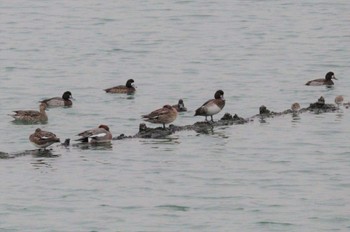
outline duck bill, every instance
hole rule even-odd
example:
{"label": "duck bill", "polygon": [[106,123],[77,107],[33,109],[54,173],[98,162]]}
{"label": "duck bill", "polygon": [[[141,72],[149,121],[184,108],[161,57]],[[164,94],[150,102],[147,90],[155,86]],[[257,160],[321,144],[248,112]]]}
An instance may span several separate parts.
{"label": "duck bill", "polygon": [[334,75],[332,78],[333,79],[338,80]]}

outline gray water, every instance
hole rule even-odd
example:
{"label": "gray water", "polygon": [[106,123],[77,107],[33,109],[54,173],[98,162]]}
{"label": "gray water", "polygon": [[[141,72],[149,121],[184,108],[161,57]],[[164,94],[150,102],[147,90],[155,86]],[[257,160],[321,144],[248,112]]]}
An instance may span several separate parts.
{"label": "gray water", "polygon": [[[350,3],[346,0],[261,1],[257,0],[215,1],[111,1],[82,0],[68,1],[26,1],[14,0],[0,2],[0,140],[0,151],[12,153],[35,149],[27,138],[37,127],[54,132],[62,139],[68,138],[75,139],[77,133],[103,123],[109,125],[114,136],[121,134],[132,135],[137,133],[141,115],[167,104],[174,104],[182,97],[189,111],[180,114],[174,125],[188,125],[205,118],[192,116],[196,108],[212,97],[217,89],[225,90],[226,106],[214,119],[219,119],[226,112],[247,118],[258,113],[259,106],[263,104],[273,111],[284,111],[294,102],[299,102],[304,108],[322,96],[331,104],[335,96],[342,95],[349,102],[350,74]],[[48,158],[35,151],[30,155],[0,160],[0,231],[350,231],[350,195],[349,110],[341,107],[337,112],[322,114],[304,113],[296,117],[288,115],[240,125],[216,128],[210,134],[199,134],[193,131],[178,132],[166,139],[137,139],[114,141],[111,147],[64,148],[53,145]],[[12,123],[11,111],[21,109],[37,109],[39,100],[60,95],[70,89],[75,99],[72,108],[48,110],[49,122],[44,125],[20,125]],[[134,96],[106,94],[102,89],[125,83],[128,78],[133,78],[138,88]],[[333,71],[338,79],[333,88],[304,86],[306,81],[323,77],[327,71]]]}

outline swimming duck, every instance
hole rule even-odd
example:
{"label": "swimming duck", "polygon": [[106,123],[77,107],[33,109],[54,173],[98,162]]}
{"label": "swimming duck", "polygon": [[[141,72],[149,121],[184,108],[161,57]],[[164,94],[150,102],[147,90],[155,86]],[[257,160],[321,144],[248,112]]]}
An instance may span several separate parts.
{"label": "swimming duck", "polygon": [[307,85],[312,86],[329,85],[334,85],[334,81],[333,83],[332,79],[338,80],[337,79],[334,74],[333,72],[328,72],[325,76],[325,78],[323,79],[317,79],[309,81],[304,85]]}
{"label": "swimming duck", "polygon": [[296,112],[300,110],[300,104],[296,102],[297,103],[293,103],[291,106],[291,110],[294,112]]}
{"label": "swimming duck", "polygon": [[165,129],[165,124],[168,124],[174,121],[177,117],[178,113],[176,109],[170,105],[164,105],[162,108],[155,110],[150,113],[146,115],[142,115],[142,118],[146,121],[157,124],[163,124],[163,128]]}
{"label": "swimming duck", "polygon": [[179,112],[183,112],[187,111],[187,108],[186,108],[182,99],[179,99],[178,104],[171,106],[174,108]]}
{"label": "swimming duck", "polygon": [[72,96],[72,95],[70,91],[67,91],[63,93],[62,97],[55,97],[47,99],[40,101],[40,103],[44,103],[49,107],[54,107],[65,106],[67,107],[72,106],[72,100],[71,102]]}
{"label": "swimming duck", "polygon": [[105,89],[103,90],[107,93],[112,93],[133,94],[136,90],[133,84],[134,82],[134,80],[133,79],[129,79],[128,81],[127,79],[126,85],[121,85]]}
{"label": "swimming duck", "polygon": [[111,142],[112,138],[112,135],[107,125],[101,125],[97,128],[96,128],[84,131],[78,134],[78,136],[81,136],[81,138],[76,140],[76,141],[87,142],[95,144],[100,143],[106,143]]}
{"label": "swimming duck", "polygon": [[211,116],[211,121],[214,122],[213,119],[213,115],[217,114],[218,113],[224,108],[225,104],[224,93],[222,90],[217,90],[214,96],[214,99],[209,100],[206,102],[200,107],[195,111],[195,115],[193,116],[205,116],[205,121],[207,121],[207,116]]}
{"label": "swimming duck", "polygon": [[45,149],[47,147],[54,143],[59,142],[60,142],[60,139],[56,137],[56,135],[50,132],[41,130],[40,128],[37,128],[34,133],[29,136],[29,139],[32,144],[40,149],[43,148]]}
{"label": "swimming duck", "polygon": [[39,107],[40,111],[28,110],[24,110],[12,111],[16,114],[11,115],[9,115],[16,119],[15,120],[24,122],[29,123],[43,123],[48,121],[48,117],[45,111],[47,107],[47,105],[43,103],[41,103]]}
{"label": "swimming duck", "polygon": [[339,106],[343,103],[344,99],[343,96],[340,95],[335,98],[335,102],[338,106],[339,109]]}

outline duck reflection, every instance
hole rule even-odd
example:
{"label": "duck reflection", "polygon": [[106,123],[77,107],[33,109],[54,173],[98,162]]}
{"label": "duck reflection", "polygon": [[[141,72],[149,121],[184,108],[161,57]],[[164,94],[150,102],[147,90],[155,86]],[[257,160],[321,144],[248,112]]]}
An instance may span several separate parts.
{"label": "duck reflection", "polygon": [[36,149],[38,150],[33,150],[29,153],[34,157],[51,158],[55,158],[60,156],[61,155],[52,153],[52,150],[48,149]]}
{"label": "duck reflection", "polygon": [[79,144],[74,144],[74,146],[82,150],[112,150],[113,148],[112,143],[99,143],[95,144],[87,143],[77,143]]}

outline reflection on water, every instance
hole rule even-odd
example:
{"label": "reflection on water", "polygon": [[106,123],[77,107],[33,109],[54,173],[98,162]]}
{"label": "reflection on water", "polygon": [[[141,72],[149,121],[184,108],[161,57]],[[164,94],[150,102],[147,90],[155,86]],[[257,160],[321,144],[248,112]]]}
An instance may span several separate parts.
{"label": "reflection on water", "polygon": [[295,112],[292,114],[292,121],[293,123],[297,123],[300,122],[300,118],[301,120],[299,113]]}
{"label": "reflection on water", "polygon": [[52,153],[52,149],[36,149],[38,150],[33,150],[29,153],[34,157],[38,157],[49,158],[55,158],[60,156],[61,155],[54,154]]}
{"label": "reflection on water", "polygon": [[48,123],[48,121],[38,122],[31,122],[19,120],[14,119],[16,120],[12,120],[11,123],[17,125],[43,125]]}
{"label": "reflection on water", "polygon": [[34,157],[38,157],[53,158],[59,157],[60,155],[52,153],[52,150],[44,149],[37,149],[35,150],[27,150],[19,152],[9,153],[0,152],[0,159],[6,159],[20,157],[30,155]]}
{"label": "reflection on water", "polygon": [[78,148],[82,150],[112,150],[113,148],[112,143],[100,143],[96,144],[86,143],[77,143],[79,144],[74,144],[73,146]]}
{"label": "reflection on water", "polygon": [[171,144],[180,144],[179,137],[173,136],[174,137],[170,137],[159,139],[146,139],[140,140],[141,143],[145,145],[149,144],[154,145]]}
{"label": "reflection on water", "polygon": [[344,115],[343,112],[340,112],[336,113],[336,121],[341,121]]}

